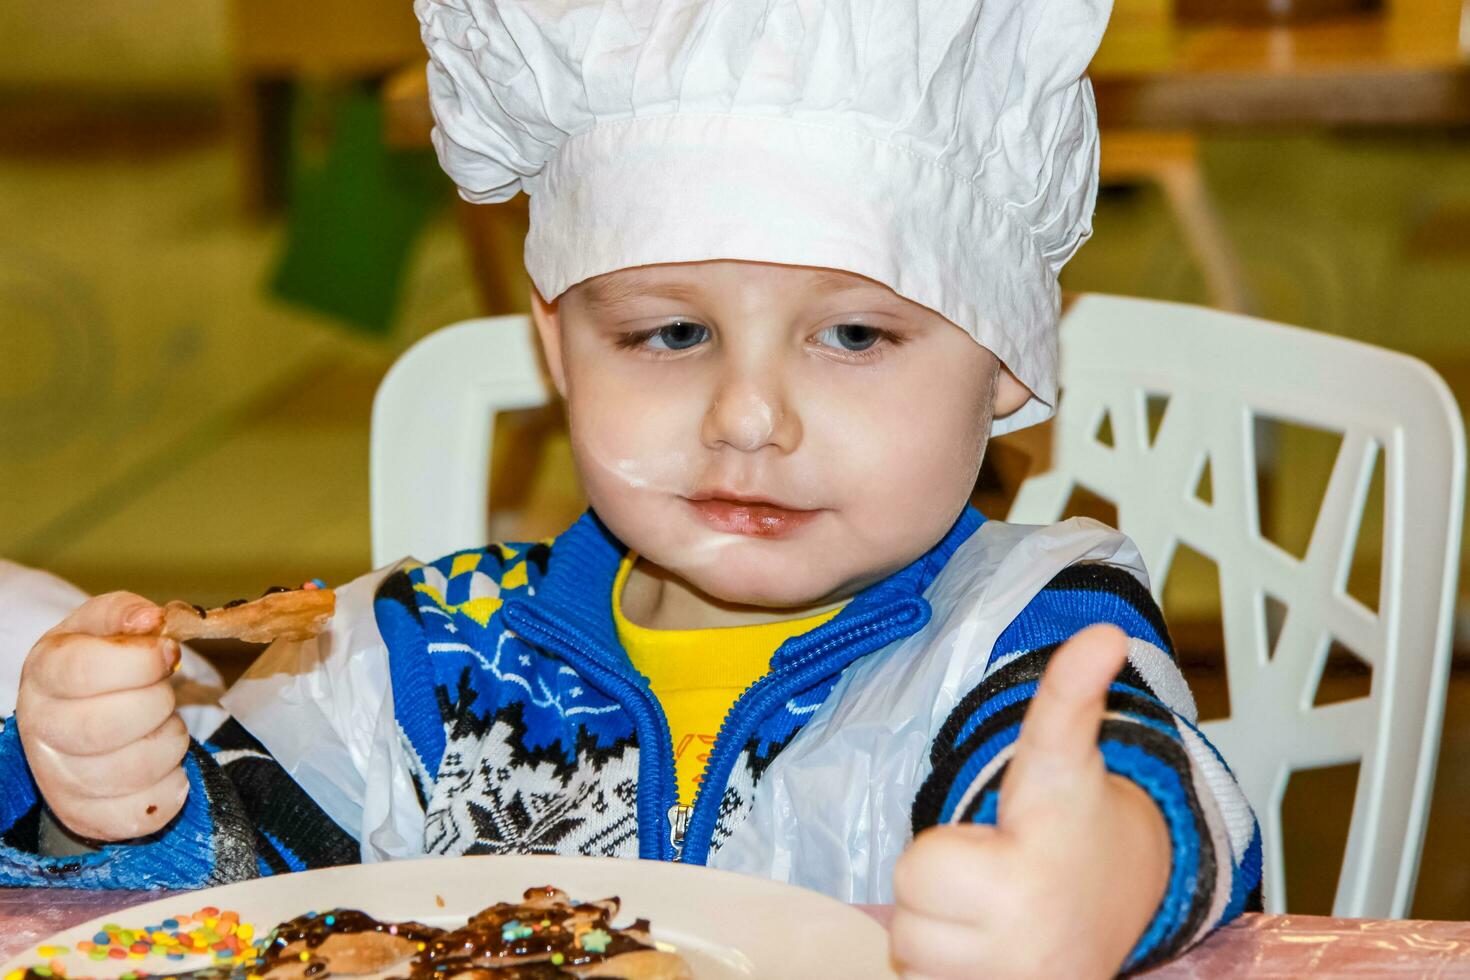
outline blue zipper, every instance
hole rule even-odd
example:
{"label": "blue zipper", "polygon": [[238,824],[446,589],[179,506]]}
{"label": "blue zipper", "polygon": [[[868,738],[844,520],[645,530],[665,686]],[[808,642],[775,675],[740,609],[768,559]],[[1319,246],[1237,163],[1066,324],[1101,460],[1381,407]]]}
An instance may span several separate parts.
{"label": "blue zipper", "polygon": [[[730,709],[719,731],[696,796],[679,858],[680,862],[703,865],[707,861],[718,815],[718,807],[733,768],[760,722],[797,692],[807,688],[861,656],[922,629],[929,619],[930,609],[926,601],[906,594],[898,607],[862,624],[838,623],[839,618],[792,642],[796,659],[753,684]],[[835,663],[824,656],[836,647],[846,656]],[[878,642],[860,642],[875,636]]]}
{"label": "blue zipper", "polygon": [[[674,853],[667,829],[669,811],[675,796],[672,740],[665,715],[652,693],[626,674],[584,653],[602,646],[575,627],[541,618],[530,608],[511,600],[502,610],[507,622],[519,632],[552,650],[631,713],[639,742],[639,790],[637,796],[637,813],[639,837],[639,858],[647,860],[673,860]],[[654,792],[643,793],[643,786],[653,786]]]}
{"label": "blue zipper", "polygon": [[[927,602],[904,594],[898,606],[859,623],[834,621],[792,641],[793,660],[749,687],[734,704],[720,727],[695,800],[677,861],[702,865],[707,860],[721,799],[735,763],[759,724],[792,696],[863,655],[922,629],[931,614]],[[511,628],[551,650],[625,707],[631,714],[640,745],[637,811],[639,826],[639,855],[643,860],[676,860],[667,817],[676,800],[672,740],[666,716],[654,695],[627,672],[621,672],[584,652],[603,646],[572,625],[540,617],[539,611],[511,600],[502,611]],[[836,663],[826,656],[835,649],[845,655]]]}

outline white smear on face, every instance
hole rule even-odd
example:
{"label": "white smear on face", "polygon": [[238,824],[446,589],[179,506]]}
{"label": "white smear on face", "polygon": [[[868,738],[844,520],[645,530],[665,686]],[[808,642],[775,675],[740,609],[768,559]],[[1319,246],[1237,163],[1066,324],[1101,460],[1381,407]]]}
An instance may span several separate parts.
{"label": "white smear on face", "polygon": [[599,459],[592,460],[597,467],[614,476],[630,488],[680,495],[684,495],[691,490],[691,465],[688,455],[681,451],[668,451],[645,459],[620,458],[610,462]]}
{"label": "white smear on face", "polygon": [[719,431],[717,437],[721,441],[740,451],[753,452],[770,442],[775,430],[776,417],[769,401],[753,393],[747,393],[734,408],[727,407],[730,403],[716,399],[710,408],[709,417],[713,419]]}
{"label": "white smear on face", "polygon": [[770,441],[774,432],[774,413],[769,403],[764,400],[758,400],[742,415],[741,426],[747,439],[747,447],[753,450],[765,445]]}
{"label": "white smear on face", "polygon": [[[613,459],[595,458],[589,461],[597,468],[629,489],[643,493],[649,492],[683,498],[694,491],[693,464],[688,453],[672,450],[641,458],[620,457]],[[722,559],[722,555],[732,548],[753,543],[751,539],[723,533],[692,523],[693,537],[682,542],[676,559],[664,556],[665,563],[686,572],[716,566]]]}
{"label": "white smear on face", "polygon": [[636,489],[647,488],[648,484],[639,474],[642,468],[637,460],[627,459],[616,460],[615,470],[621,475],[629,487]]}

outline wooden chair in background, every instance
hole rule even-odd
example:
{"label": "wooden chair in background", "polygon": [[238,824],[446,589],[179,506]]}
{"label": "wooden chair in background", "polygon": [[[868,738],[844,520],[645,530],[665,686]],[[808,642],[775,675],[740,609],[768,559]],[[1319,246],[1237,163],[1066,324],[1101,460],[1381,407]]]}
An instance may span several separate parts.
{"label": "wooden chair in background", "polygon": [[1191,133],[1104,129],[1101,138],[1100,179],[1104,185],[1146,183],[1158,186],[1176,220],[1180,233],[1203,278],[1210,307],[1233,312],[1250,312],[1250,301],[1240,262],[1206,184],[1202,170],[1198,137]]}
{"label": "wooden chair in background", "polygon": [[383,78],[424,55],[412,4],[392,0],[316,0],[311,4],[286,0],[231,0],[229,7],[230,43],[234,74],[230,114],[240,174],[240,199],[246,213],[259,214],[283,203],[288,181],[291,93],[294,85],[304,81],[349,83]]}

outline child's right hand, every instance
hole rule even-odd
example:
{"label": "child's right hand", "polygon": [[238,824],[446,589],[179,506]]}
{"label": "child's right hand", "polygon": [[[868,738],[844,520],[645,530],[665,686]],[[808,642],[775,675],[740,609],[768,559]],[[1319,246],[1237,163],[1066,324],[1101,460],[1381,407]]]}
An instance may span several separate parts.
{"label": "child's right hand", "polygon": [[181,762],[190,744],[187,729],[177,713],[170,677],[180,658],[178,643],[158,636],[163,610],[147,600],[131,593],[115,592],[90,599],[40,639],[31,650],[23,666],[15,716],[31,772],[51,813],[73,833],[95,840],[117,841],[141,837],[160,829],[182,809],[189,787]]}

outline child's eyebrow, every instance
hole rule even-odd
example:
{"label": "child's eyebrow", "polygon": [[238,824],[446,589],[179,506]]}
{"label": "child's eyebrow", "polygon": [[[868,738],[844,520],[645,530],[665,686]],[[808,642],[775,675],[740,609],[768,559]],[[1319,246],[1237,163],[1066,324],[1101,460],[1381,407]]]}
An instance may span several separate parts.
{"label": "child's eyebrow", "polygon": [[659,282],[648,277],[628,275],[615,278],[590,280],[582,285],[582,302],[592,312],[604,312],[638,298],[663,298],[681,302],[690,302],[700,294],[700,289],[677,282]]}

